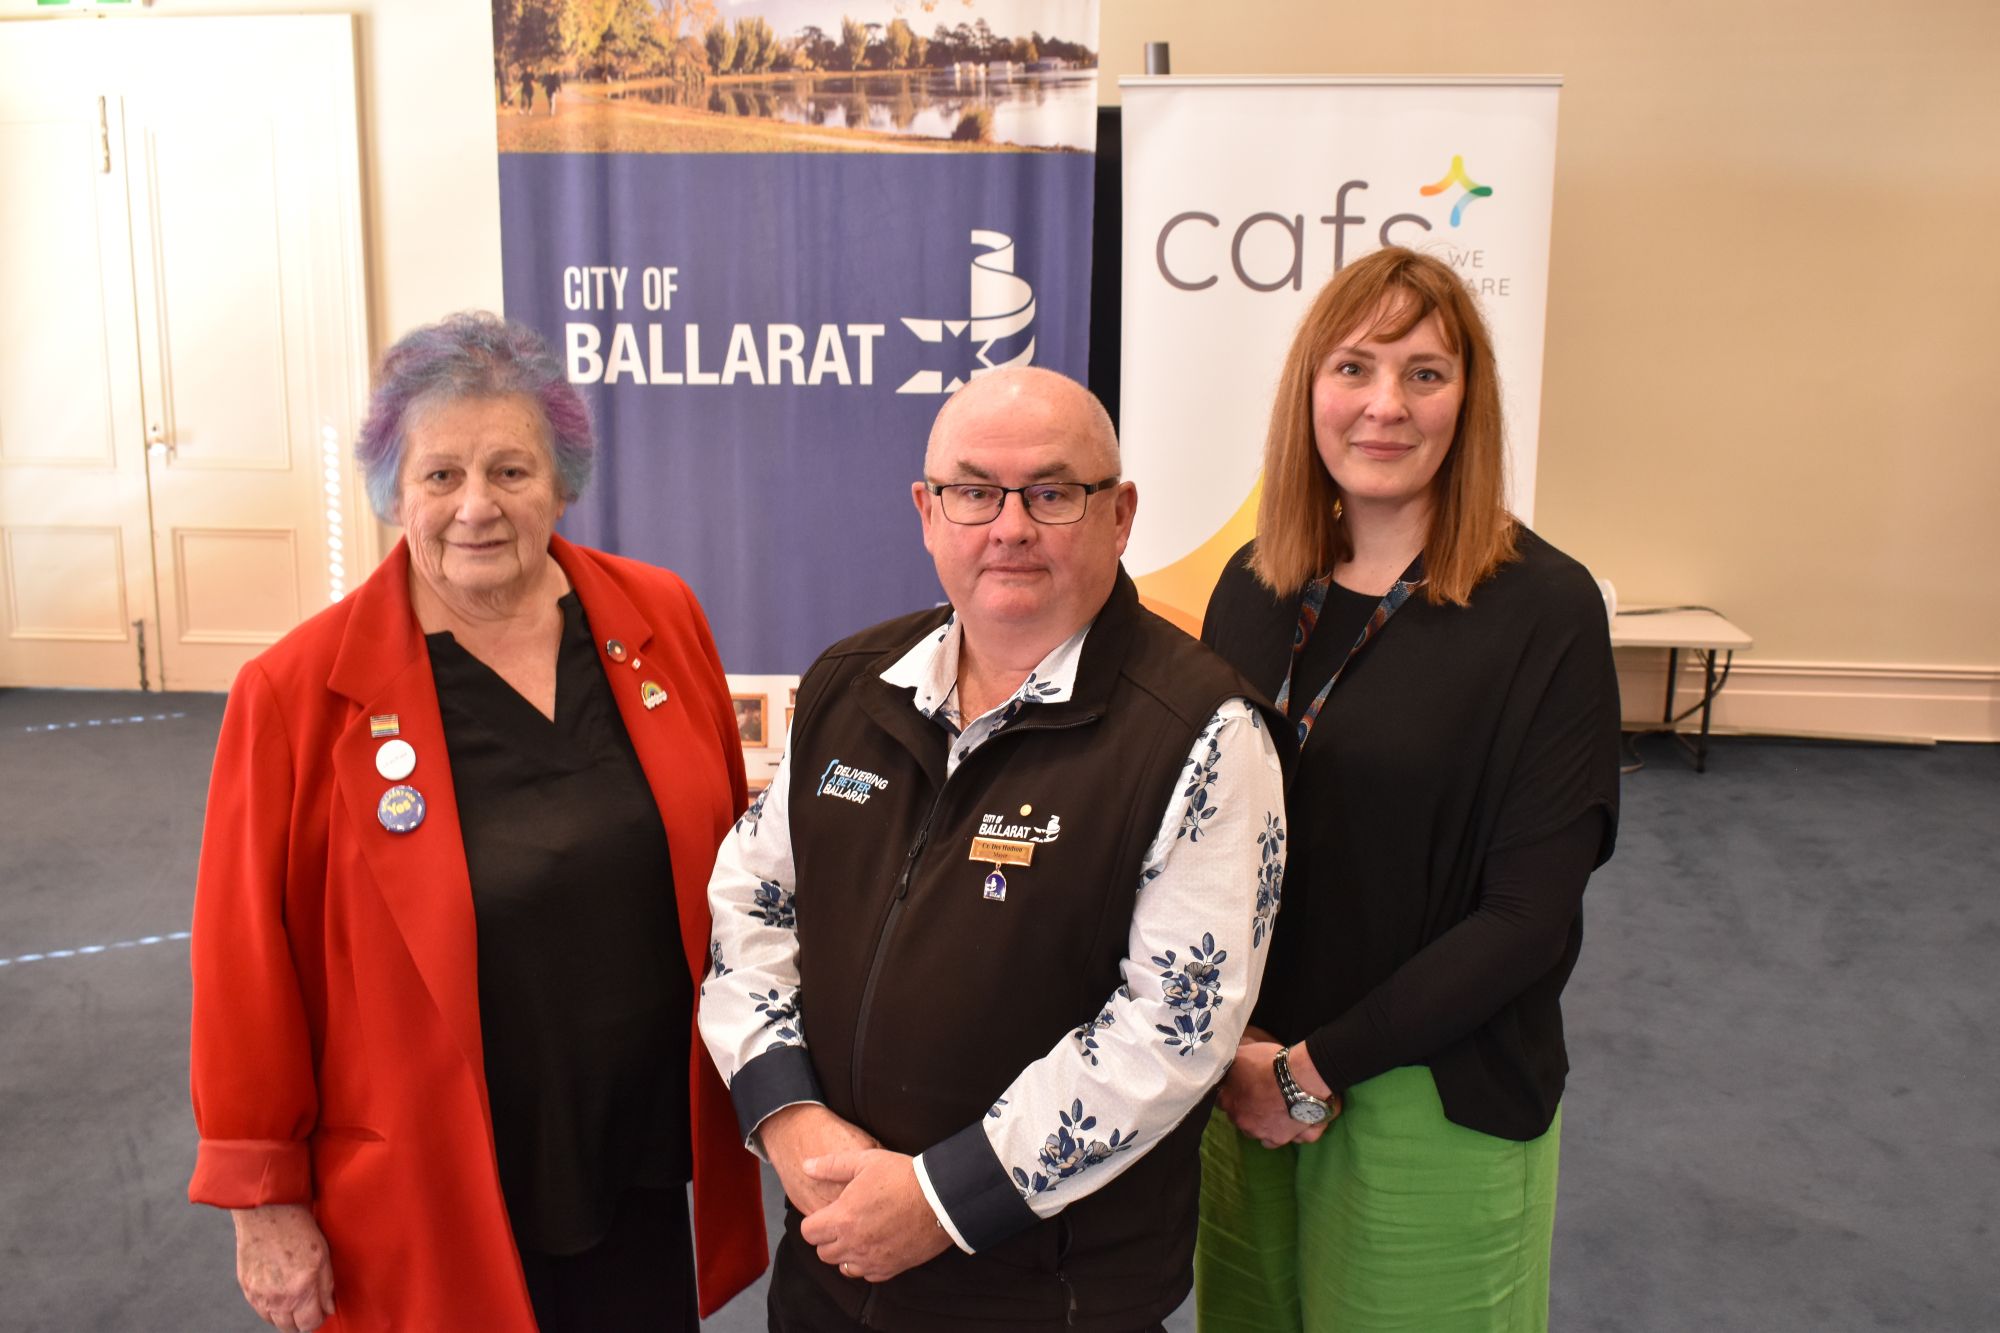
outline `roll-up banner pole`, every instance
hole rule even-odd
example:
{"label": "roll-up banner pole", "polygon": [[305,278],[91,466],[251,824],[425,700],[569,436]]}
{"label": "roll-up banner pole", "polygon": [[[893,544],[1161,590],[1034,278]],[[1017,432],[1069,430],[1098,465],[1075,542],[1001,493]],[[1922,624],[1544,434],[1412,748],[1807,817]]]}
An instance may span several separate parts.
{"label": "roll-up banner pole", "polygon": [[1461,274],[1480,302],[1495,338],[1507,428],[1509,506],[1526,522],[1533,522],[1559,77],[1121,78],[1124,194],[1120,423],[1126,473],[1140,485],[1140,510],[1125,561],[1149,605],[1192,630],[1227,557],[1254,534],[1262,449],[1281,360],[1317,290],[1343,265],[1389,243],[1436,255]]}

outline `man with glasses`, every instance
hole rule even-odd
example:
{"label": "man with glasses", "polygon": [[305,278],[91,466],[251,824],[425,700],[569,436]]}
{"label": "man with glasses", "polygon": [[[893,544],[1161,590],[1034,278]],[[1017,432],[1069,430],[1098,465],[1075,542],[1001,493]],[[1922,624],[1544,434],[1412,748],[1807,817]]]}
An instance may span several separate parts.
{"label": "man with glasses", "polygon": [[743,1133],[776,1169],[791,1203],[770,1286],[772,1330],[1045,1328],[1124,1333],[1156,1328],[1190,1290],[1200,1133],[1261,981],[1283,866],[1283,782],[1270,728],[1284,725],[1218,657],[1142,607],[1119,563],[1138,503],[1102,405],[1080,385],[1044,369],[1010,369],[974,379],[939,412],[912,496],[949,605],[888,621],[830,647],[804,676],[781,769],[723,846],[709,890],[715,929],[701,1003],[702,1033],[731,1089]]}

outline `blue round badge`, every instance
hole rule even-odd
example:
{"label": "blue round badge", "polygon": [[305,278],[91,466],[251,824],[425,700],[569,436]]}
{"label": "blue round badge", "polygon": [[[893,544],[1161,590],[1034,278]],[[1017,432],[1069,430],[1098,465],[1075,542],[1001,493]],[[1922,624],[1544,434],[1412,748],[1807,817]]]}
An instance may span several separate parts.
{"label": "blue round badge", "polygon": [[407,833],[417,828],[424,821],[426,810],[424,799],[418,790],[406,784],[400,784],[387,790],[378,801],[378,821],[389,831],[400,834]]}

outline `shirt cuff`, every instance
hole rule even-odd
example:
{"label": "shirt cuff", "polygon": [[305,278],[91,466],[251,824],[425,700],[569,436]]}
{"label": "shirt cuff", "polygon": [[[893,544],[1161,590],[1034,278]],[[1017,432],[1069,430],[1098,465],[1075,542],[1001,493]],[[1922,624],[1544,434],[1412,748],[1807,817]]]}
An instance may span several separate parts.
{"label": "shirt cuff", "polygon": [[804,1046],[781,1045],[750,1060],[736,1074],[729,1089],[746,1146],[753,1143],[756,1129],[768,1116],[787,1106],[802,1103],[825,1103],[809,1054]]}
{"label": "shirt cuff", "polygon": [[939,1225],[961,1251],[970,1254],[975,1252],[972,1247],[954,1225],[947,1210],[940,1200],[930,1179],[923,1153],[913,1158],[913,1167],[918,1184]]}
{"label": "shirt cuff", "polygon": [[961,1249],[973,1254],[1004,1240],[1040,1221],[1014,1186],[987,1137],[982,1123],[974,1123],[924,1152],[919,1159],[918,1182],[948,1232]]}

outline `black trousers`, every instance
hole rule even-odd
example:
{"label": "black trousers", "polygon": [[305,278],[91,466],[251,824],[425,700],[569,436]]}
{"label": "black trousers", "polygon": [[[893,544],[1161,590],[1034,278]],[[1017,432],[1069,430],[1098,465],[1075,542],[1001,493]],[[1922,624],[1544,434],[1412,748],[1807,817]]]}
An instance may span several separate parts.
{"label": "black trousers", "polygon": [[[768,1333],[866,1333],[869,1327],[845,1311],[804,1266],[816,1262],[809,1249],[789,1235],[778,1245],[770,1277],[767,1316]],[[1164,1324],[1156,1324],[1133,1333],[1164,1333]],[[976,1331],[978,1323],[967,1320],[961,1327]],[[794,1243],[805,1249],[806,1258],[793,1249]]]}
{"label": "black trousers", "polygon": [[610,1230],[596,1246],[575,1255],[553,1256],[522,1250],[521,1255],[536,1321],[542,1333],[696,1333],[699,1327],[691,1232],[685,1189],[633,1189],[623,1195]]}

